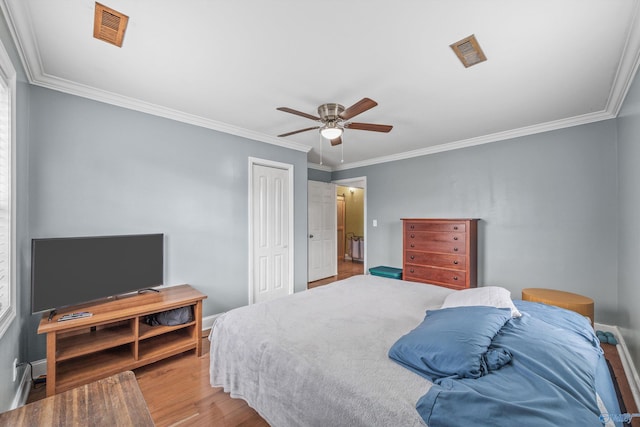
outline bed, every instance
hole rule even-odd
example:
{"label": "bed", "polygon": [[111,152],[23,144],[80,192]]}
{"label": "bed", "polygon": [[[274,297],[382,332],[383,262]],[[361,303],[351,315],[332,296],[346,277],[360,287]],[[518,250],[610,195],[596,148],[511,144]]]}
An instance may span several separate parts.
{"label": "bed", "polygon": [[[464,294],[438,286],[362,275],[275,300],[234,309],[217,317],[210,334],[211,345],[210,384],[222,388],[233,397],[244,399],[272,426],[422,426],[457,425],[466,420],[478,425],[554,425],[602,425],[600,414],[619,414],[615,392],[604,357],[588,320],[573,312],[536,303],[509,300],[509,307],[500,307],[490,300],[479,307],[451,306],[450,301]],[[451,365],[452,357],[430,357],[442,350],[441,342],[449,353],[467,354],[469,344],[481,354],[479,366],[477,354],[470,355],[471,364],[464,369]],[[406,348],[422,351],[425,341],[430,345],[427,356],[412,354],[404,358]],[[477,332],[475,328],[487,328],[486,323],[497,332]],[[446,330],[429,330],[438,321]],[[465,318],[490,320],[485,321],[457,322]],[[473,330],[474,337],[455,337]]]}

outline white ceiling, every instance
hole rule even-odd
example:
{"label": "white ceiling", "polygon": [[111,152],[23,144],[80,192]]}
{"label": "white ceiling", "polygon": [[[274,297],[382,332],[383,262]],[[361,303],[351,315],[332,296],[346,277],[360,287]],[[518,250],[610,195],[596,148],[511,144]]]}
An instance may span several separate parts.
{"label": "white ceiling", "polygon": [[[275,110],[284,106],[315,115],[318,105],[334,101],[347,107],[366,96],[380,103],[353,121],[394,125],[390,134],[346,129],[343,146],[333,147],[325,139],[322,145],[323,167],[335,170],[473,145],[616,117],[637,67],[640,48],[637,0],[410,0],[395,3],[387,0],[327,0],[320,2],[293,0],[135,0],[101,0],[104,5],[130,16],[122,49],[93,38],[94,0],[0,0],[31,82],[38,85],[307,152],[310,163],[320,163],[320,137],[315,130],[280,139],[275,135],[316,125],[313,121]],[[489,60],[465,70],[449,45],[474,33]]]}

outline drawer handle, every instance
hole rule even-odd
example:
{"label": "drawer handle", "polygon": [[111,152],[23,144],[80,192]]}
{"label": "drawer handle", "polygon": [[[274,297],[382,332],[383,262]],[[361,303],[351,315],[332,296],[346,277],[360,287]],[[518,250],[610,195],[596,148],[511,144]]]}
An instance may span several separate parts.
{"label": "drawer handle", "polygon": [[459,250],[457,249],[459,248],[455,247],[452,249],[457,252]]}
{"label": "drawer handle", "polygon": [[412,233],[410,236],[411,238],[415,238],[415,234]]}
{"label": "drawer handle", "polygon": [[459,263],[459,261],[458,260],[454,260],[453,263],[454,265],[458,265]]}
{"label": "drawer handle", "polygon": [[454,230],[458,230],[458,226],[454,226],[453,228]]}
{"label": "drawer handle", "polygon": [[458,281],[456,280],[458,280],[458,276],[454,276],[453,279],[454,280]]}
{"label": "drawer handle", "polygon": [[458,237],[456,236],[452,239],[455,241],[459,240],[458,239]]}
{"label": "drawer handle", "polygon": [[411,248],[414,248],[415,246],[412,242],[410,245]]}
{"label": "drawer handle", "polygon": [[414,269],[412,267],[410,270],[411,273],[414,273]]}
{"label": "drawer handle", "polygon": [[416,227],[414,225],[410,225],[410,229],[412,230]]}
{"label": "drawer handle", "polygon": [[410,259],[414,260],[412,259],[415,259],[415,257],[416,256],[412,255],[411,254]]}

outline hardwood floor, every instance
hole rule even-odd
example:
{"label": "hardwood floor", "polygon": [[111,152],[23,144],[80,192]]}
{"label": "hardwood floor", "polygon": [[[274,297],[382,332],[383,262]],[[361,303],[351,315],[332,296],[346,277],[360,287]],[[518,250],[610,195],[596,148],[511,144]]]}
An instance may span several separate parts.
{"label": "hardwood floor", "polygon": [[[207,426],[234,427],[268,427],[268,423],[261,418],[244,400],[232,398],[220,388],[214,388],[209,385],[209,342],[205,335],[203,339],[203,357],[196,357],[192,354],[180,355],[134,370],[135,375],[156,427],[186,426],[190,427]],[[39,386],[30,392],[28,403],[46,397],[45,386]]]}
{"label": "hardwood floor", "polygon": [[355,275],[364,274],[364,264],[361,262],[345,261],[338,258],[338,275],[330,277],[316,281],[308,283],[308,289],[312,288],[330,283],[350,277]]}
{"label": "hardwood floor", "polygon": [[[601,344],[605,354],[606,359],[609,361],[613,370],[626,411],[622,412],[633,413],[638,413],[638,407],[636,406],[630,386],[625,375],[624,369],[618,353],[617,347],[609,344]],[[640,427],[640,418],[633,418],[630,424],[625,424],[634,427]]]}

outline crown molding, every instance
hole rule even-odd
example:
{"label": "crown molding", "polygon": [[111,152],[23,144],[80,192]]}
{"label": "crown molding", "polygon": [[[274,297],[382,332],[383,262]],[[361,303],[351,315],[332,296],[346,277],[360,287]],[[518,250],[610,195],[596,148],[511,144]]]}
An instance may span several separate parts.
{"label": "crown molding", "polygon": [[605,111],[591,113],[566,119],[559,120],[502,132],[495,133],[483,136],[438,145],[396,154],[340,165],[332,168],[332,171],[346,170],[417,157],[448,151],[496,142],[546,132],[610,119],[616,117],[612,113]]}
{"label": "crown molding", "polygon": [[[30,83],[36,85],[82,97],[222,132],[307,153],[313,148],[306,145],[279,139],[268,135],[209,119],[160,106],[106,91],[100,90],[44,74],[43,68],[26,2],[19,0],[0,0],[0,7],[4,14],[23,66]],[[635,7],[622,57],[604,110],[573,117],[438,145],[396,154],[331,167],[324,165],[308,163],[309,168],[331,172],[351,169],[427,155],[526,136],[614,118],[619,114],[629,89],[634,80],[640,61],[640,1]]]}
{"label": "crown molding", "polygon": [[0,6],[7,19],[9,27],[30,84],[89,99],[193,125],[218,131],[252,140],[263,142],[285,148],[307,153],[311,150],[310,146],[276,138],[269,135],[232,125],[150,103],[63,79],[46,74],[43,70],[41,58],[34,34],[31,21],[28,16],[26,3],[14,0],[1,0]]}
{"label": "crown molding", "polygon": [[279,139],[268,135],[232,125],[150,103],[111,92],[99,90],[91,87],[51,76],[41,73],[39,77],[31,82],[32,84],[58,91],[133,110],[193,125],[218,131],[252,140],[263,142],[285,148],[308,153],[312,147],[306,145]]}
{"label": "crown molding", "polygon": [[309,169],[313,169],[323,171],[330,172],[334,170],[331,167],[324,165],[317,164],[311,163],[308,162],[307,166]]}
{"label": "crown molding", "polygon": [[614,117],[617,117],[621,109],[628,91],[635,78],[640,61],[640,4],[635,1],[633,15],[625,44],[619,65],[614,80],[608,101],[607,100],[606,111],[610,112]]}

